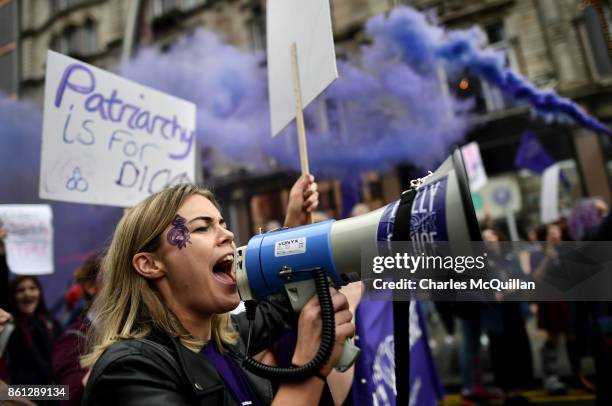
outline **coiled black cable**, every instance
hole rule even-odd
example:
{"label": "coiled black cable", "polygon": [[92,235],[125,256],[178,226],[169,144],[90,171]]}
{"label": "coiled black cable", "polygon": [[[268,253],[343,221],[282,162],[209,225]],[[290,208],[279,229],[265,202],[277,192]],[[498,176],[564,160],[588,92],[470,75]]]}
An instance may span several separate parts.
{"label": "coiled black cable", "polygon": [[[318,374],[319,370],[325,365],[331,355],[335,339],[335,320],[332,300],[330,294],[326,275],[322,268],[315,268],[312,271],[321,310],[322,328],[322,333],[320,346],[318,352],[312,360],[303,366],[297,367],[274,367],[261,363],[250,357],[243,359],[243,365],[246,369],[255,374],[268,379],[289,382],[302,381]],[[247,309],[247,315],[252,315],[254,320],[254,310],[255,302],[244,302]],[[249,342],[251,333],[252,324],[249,329]]]}

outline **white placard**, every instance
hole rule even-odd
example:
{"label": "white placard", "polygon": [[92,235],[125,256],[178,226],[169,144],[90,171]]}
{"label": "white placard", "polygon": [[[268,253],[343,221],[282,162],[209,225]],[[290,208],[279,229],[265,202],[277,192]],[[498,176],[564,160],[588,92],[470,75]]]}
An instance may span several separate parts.
{"label": "white placard", "polygon": [[127,207],[135,205],[149,195],[176,183],[191,182],[195,179],[195,119],[196,109],[194,104],[132,82],[118,76],[55,52],[48,51],[45,90],[40,185],[39,192],[41,198],[56,200]]}
{"label": "white placard", "polygon": [[558,220],[560,216],[559,209],[559,184],[560,166],[556,163],[546,168],[542,175],[542,180],[540,202],[540,214],[542,224],[547,224]]}
{"label": "white placard", "polygon": [[267,0],[267,48],[268,78],[272,136],[276,135],[295,118],[295,98],[293,88],[290,49],[292,43],[296,42],[303,109],[338,77],[333,38],[329,0]]}
{"label": "white placard", "polygon": [[0,205],[0,220],[7,233],[4,243],[6,252],[7,263],[10,271],[16,274],[27,275],[53,274],[53,242],[52,213],[50,205]]}
{"label": "white placard", "polygon": [[469,179],[470,187],[470,191],[479,191],[487,182],[487,176],[481,156],[478,143],[476,142],[472,142],[462,147],[461,149],[467,174]]}

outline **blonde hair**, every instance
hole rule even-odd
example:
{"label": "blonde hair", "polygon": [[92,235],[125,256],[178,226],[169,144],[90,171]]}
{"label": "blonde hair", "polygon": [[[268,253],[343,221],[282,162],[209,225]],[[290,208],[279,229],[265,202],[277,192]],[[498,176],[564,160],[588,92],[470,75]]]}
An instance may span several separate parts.
{"label": "blonde hair", "polygon": [[[156,327],[175,337],[193,351],[198,351],[205,342],[191,336],[175,315],[165,305],[154,285],[135,271],[132,265],[132,257],[139,252],[155,252],[161,244],[161,236],[165,229],[171,222],[179,208],[189,196],[198,194],[208,198],[218,209],[219,206],[211,192],[191,184],[180,184],[150,196],[138,205],[126,211],[115,230],[112,242],[102,262],[103,278],[103,285],[92,306],[92,325],[88,335],[88,345],[89,353],[82,357],[81,364],[86,368],[91,368],[106,349],[117,341],[144,337],[150,334],[152,327]],[[212,335],[219,350],[223,351],[223,343],[231,344],[236,342],[238,335],[230,319],[229,313],[214,315],[212,321]]]}

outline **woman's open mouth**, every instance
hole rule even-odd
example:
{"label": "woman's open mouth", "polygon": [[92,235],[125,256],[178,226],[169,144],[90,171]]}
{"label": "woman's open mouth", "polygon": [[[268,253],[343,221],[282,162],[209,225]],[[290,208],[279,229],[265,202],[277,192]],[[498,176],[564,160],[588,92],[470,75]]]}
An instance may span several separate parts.
{"label": "woman's open mouth", "polygon": [[18,306],[20,310],[24,313],[33,313],[37,305],[38,300],[35,298],[29,299],[31,298],[26,298],[28,299],[23,299],[18,302]]}
{"label": "woman's open mouth", "polygon": [[224,284],[231,285],[236,285],[236,280],[233,274],[233,268],[234,254],[228,254],[220,259],[213,267],[213,275],[216,280]]}

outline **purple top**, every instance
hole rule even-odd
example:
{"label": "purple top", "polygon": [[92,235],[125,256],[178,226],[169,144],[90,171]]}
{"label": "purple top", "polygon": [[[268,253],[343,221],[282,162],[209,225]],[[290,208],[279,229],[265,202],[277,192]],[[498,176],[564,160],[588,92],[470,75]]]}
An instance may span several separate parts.
{"label": "purple top", "polygon": [[238,363],[230,357],[227,353],[222,355],[216,348],[211,339],[202,349],[201,352],[212,363],[224,382],[232,396],[238,405],[260,405],[257,397],[250,385],[244,372]]}

